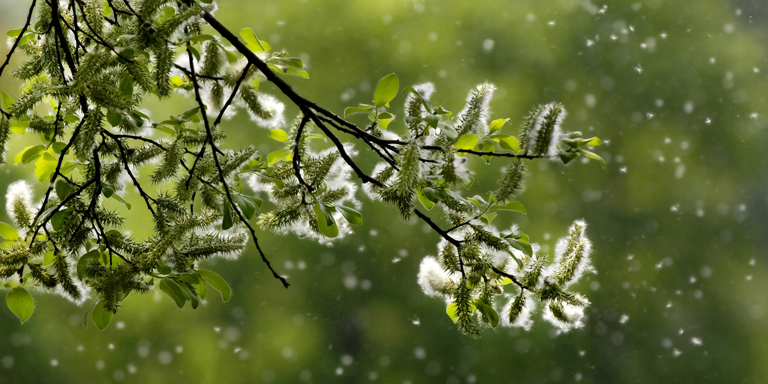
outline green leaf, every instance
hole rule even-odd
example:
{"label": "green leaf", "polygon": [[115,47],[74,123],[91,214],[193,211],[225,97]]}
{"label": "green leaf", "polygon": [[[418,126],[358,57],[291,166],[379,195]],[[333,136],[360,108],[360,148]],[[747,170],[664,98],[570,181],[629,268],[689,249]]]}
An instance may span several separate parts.
{"label": "green leaf", "polygon": [[[491,152],[491,153],[495,152],[495,147],[492,142],[488,141],[484,141],[482,144],[482,150],[485,152]],[[490,155],[483,155],[482,157],[486,162],[488,165],[493,157]]]}
{"label": "green leaf", "polygon": [[[232,52],[219,43],[217,43],[217,44],[225,54],[227,57],[227,59],[230,64],[234,64],[237,62],[238,58],[237,54]],[[253,88],[258,89],[258,85]],[[255,81],[258,81],[258,77],[257,80]]]}
{"label": "green leaf", "polygon": [[23,45],[27,43],[35,37],[37,35],[34,33],[26,33],[19,41],[19,45]]}
{"label": "green leaf", "polygon": [[186,284],[177,282],[178,286],[182,289],[186,296],[189,300],[193,309],[197,309],[199,305],[200,301],[199,297],[189,288]]}
{"label": "green leaf", "polygon": [[602,140],[597,137],[595,137],[588,139],[584,139],[586,145],[593,146],[598,146],[602,144]]}
{"label": "green leaf", "polygon": [[372,110],[373,106],[364,104],[359,104],[359,106],[357,107],[349,107],[345,108],[344,115],[345,120],[348,116],[349,116],[353,114],[362,113],[368,113],[371,108]]}
{"label": "green leaf", "polygon": [[198,274],[191,272],[185,272],[187,273],[182,273],[177,275],[178,279],[183,282],[191,284],[197,284],[201,282],[201,279]]}
{"label": "green leaf", "polygon": [[173,280],[169,278],[162,278],[160,283],[159,288],[171,298],[176,304],[180,308],[182,309],[188,298],[179,284]]}
{"label": "green leaf", "polygon": [[496,132],[497,131],[501,129],[508,121],[508,119],[498,119],[493,121],[492,121],[490,125],[490,133]]}
{"label": "green leaf", "polygon": [[601,162],[604,169],[607,165],[607,164],[604,159],[603,159],[598,155],[590,151],[583,149],[579,149],[579,152],[590,158],[597,160]]}
{"label": "green leaf", "polygon": [[154,124],[153,123],[152,128],[171,135],[175,135],[176,133],[176,131],[172,129],[159,124]]}
{"label": "green leaf", "polygon": [[471,150],[477,145],[479,138],[476,134],[466,134],[460,137],[459,137],[455,144],[454,143],[454,148],[461,150]]}
{"label": "green leaf", "polygon": [[479,298],[474,301],[476,307],[491,324],[494,328],[499,325],[500,318],[497,312],[488,301]]}
{"label": "green leaf", "polygon": [[6,35],[9,37],[16,37],[20,35],[23,28],[21,28],[17,29],[8,31]]}
{"label": "green leaf", "polygon": [[68,123],[72,124],[78,122],[80,119],[76,115],[72,114],[67,114],[66,116],[65,114],[64,120]]}
{"label": "green leaf", "polygon": [[12,120],[10,124],[10,130],[14,132],[15,133],[22,135],[26,133],[26,130],[29,126],[29,121],[27,120]]}
{"label": "green leaf", "polygon": [[69,217],[73,213],[68,210],[63,210],[55,213],[51,218],[50,222],[54,230],[58,232]]}
{"label": "green leaf", "polygon": [[206,285],[205,281],[201,278],[200,281],[196,286],[196,290],[198,294],[198,296],[201,300],[205,300],[207,296],[207,292]]}
{"label": "green leaf", "polygon": [[179,118],[183,120],[189,120],[194,116],[200,111],[200,107],[194,107],[187,110],[180,115]]}
{"label": "green leaf", "polygon": [[419,201],[426,209],[430,210],[434,207],[435,203],[425,196],[421,187],[417,191],[417,196]]}
{"label": "green leaf", "polygon": [[133,77],[129,74],[125,74],[121,79],[119,85],[119,92],[121,96],[126,97],[132,97],[134,90],[134,82]]}
{"label": "green leaf", "polygon": [[495,212],[488,212],[480,217],[480,220],[484,223],[488,225],[490,225],[493,220],[497,215],[497,213]]}
{"label": "green leaf", "polygon": [[518,153],[520,149],[520,142],[516,137],[508,135],[494,135],[493,138],[499,140],[499,143],[502,149],[510,150],[514,151]]}
{"label": "green leaf", "polygon": [[446,309],[446,312],[453,322],[455,323],[458,321],[458,317],[457,308],[458,306],[456,302],[452,302],[454,303],[449,304]]}
{"label": "green leaf", "polygon": [[28,164],[29,162],[37,160],[40,154],[46,147],[42,145],[38,145],[36,146],[31,146],[27,147],[16,155],[14,158],[14,163],[19,163]]}
{"label": "green leaf", "polygon": [[35,304],[33,299],[24,287],[16,287],[9,291],[6,300],[8,308],[20,319],[22,323],[26,322],[31,316],[34,311]]}
{"label": "green leaf", "polygon": [[188,45],[187,48],[198,61],[202,60],[201,59],[201,57],[200,53],[194,46]]}
{"label": "green leaf", "polygon": [[316,203],[313,208],[317,218],[318,226],[319,231],[325,236],[331,238],[338,236],[339,232],[338,226],[330,213],[328,209],[325,205],[321,203]]}
{"label": "green leaf", "polygon": [[437,128],[439,123],[440,117],[436,115],[428,114],[428,115],[424,117],[424,120],[430,127]]}
{"label": "green leaf", "polygon": [[4,92],[0,90],[0,106],[2,106],[2,108],[7,109],[11,108],[14,102],[12,98]]}
{"label": "green leaf", "polygon": [[510,210],[518,212],[523,214],[527,214],[527,212],[523,205],[519,202],[514,201],[512,202],[507,201],[506,204],[497,206],[496,209],[503,210]]}
{"label": "green leaf", "polygon": [[231,208],[229,202],[225,201],[223,205],[223,209],[222,228],[224,230],[230,229],[233,225],[233,220],[231,212]]}
{"label": "green leaf", "polygon": [[176,88],[180,87],[184,84],[184,80],[179,76],[172,76],[174,77],[170,77],[170,82],[172,86],[172,87]]}
{"label": "green leaf", "polygon": [[115,192],[115,188],[113,186],[106,184],[105,183],[102,187],[102,193],[106,198],[110,198]]}
{"label": "green leaf", "polygon": [[56,180],[55,189],[56,193],[59,199],[63,200],[73,192],[74,188],[70,183],[62,179]]}
{"label": "green leaf", "polygon": [[108,18],[112,15],[113,11],[111,5],[110,7],[109,1],[103,1],[102,4],[102,16]]}
{"label": "green leaf", "polygon": [[233,197],[237,204],[240,208],[245,218],[250,220],[254,215],[256,211],[256,205],[254,201],[247,197],[240,195],[234,195]]}
{"label": "green leaf", "polygon": [[99,261],[100,254],[98,249],[93,249],[81,257],[78,262],[76,269],[77,273],[77,276],[80,281],[84,281],[85,271],[88,265],[92,261]]}
{"label": "green leaf", "polygon": [[444,194],[441,192],[433,188],[429,187],[425,187],[422,189],[422,193],[431,201],[436,202],[440,201],[444,199]]}
{"label": "green leaf", "polygon": [[199,42],[206,41],[215,40],[214,36],[206,34],[200,34],[202,35],[197,35],[189,37],[189,41]]}
{"label": "green leaf", "polygon": [[389,102],[396,97],[399,90],[399,78],[393,73],[383,77],[378,83],[374,93],[374,104],[378,107],[388,106]]}
{"label": "green leaf", "polygon": [[201,269],[197,271],[202,278],[215,289],[221,293],[224,301],[228,301],[232,294],[231,289],[225,280],[221,276],[211,271]]}
{"label": "green leaf", "polygon": [[294,68],[299,69],[304,67],[303,63],[301,59],[296,57],[274,57],[269,60],[270,63],[280,66],[288,68]]}
{"label": "green leaf", "polygon": [[113,316],[114,315],[112,311],[106,308],[106,301],[101,301],[94,307],[91,316],[92,320],[99,330],[104,330],[110,323]]}
{"label": "green leaf", "polygon": [[277,141],[283,142],[287,142],[289,140],[289,136],[288,135],[284,130],[280,129],[271,129],[269,137]]}
{"label": "green leaf", "polygon": [[42,156],[36,161],[35,166],[35,175],[39,181],[43,181],[48,179],[52,176],[56,169],[57,163],[57,159],[53,155],[48,152],[43,152]]}
{"label": "green leaf", "polygon": [[124,204],[127,208],[129,211],[131,208],[131,204],[129,203],[120,196],[116,194],[114,194],[110,197]]}
{"label": "green leaf", "polygon": [[0,222],[0,236],[1,236],[6,239],[11,240],[15,240],[20,236],[18,232],[10,225],[6,223],[2,222]]}
{"label": "green leaf", "polygon": [[387,129],[388,125],[395,119],[395,115],[392,114],[387,112],[383,112],[378,115],[377,120],[382,129]]}
{"label": "green leaf", "polygon": [[347,221],[350,225],[363,225],[363,219],[362,214],[358,211],[354,209],[341,205],[336,205],[336,207]]}
{"label": "green leaf", "polygon": [[48,266],[52,264],[55,260],[54,253],[54,251],[53,250],[46,252],[43,256],[43,266]]}
{"label": "green leaf", "polygon": [[449,118],[452,117],[452,112],[445,109],[441,106],[438,106],[431,112],[435,115],[447,115]]}
{"label": "green leaf", "polygon": [[559,153],[560,160],[565,164],[567,164],[579,156],[581,154],[578,152],[563,152]]}
{"label": "green leaf", "polygon": [[530,244],[524,243],[520,241],[513,239],[506,239],[509,244],[516,249],[526,254],[527,255],[532,256],[533,254],[532,248]]}
{"label": "green leaf", "polygon": [[267,52],[271,50],[270,45],[264,41],[258,40],[256,36],[251,28],[245,28],[240,31],[240,35],[247,44],[247,48],[252,51],[258,53]]}
{"label": "green leaf", "polygon": [[299,77],[306,79],[309,79],[310,77],[307,71],[300,69],[290,67],[286,68],[286,69],[284,73],[288,75],[291,75]]}
{"label": "green leaf", "polygon": [[67,144],[63,142],[55,142],[50,146],[50,150],[51,148],[55,154],[59,154],[60,155],[66,146]]}
{"label": "green leaf", "polygon": [[267,157],[267,162],[269,166],[271,166],[276,163],[284,159],[293,152],[290,148],[285,148],[268,154]]}

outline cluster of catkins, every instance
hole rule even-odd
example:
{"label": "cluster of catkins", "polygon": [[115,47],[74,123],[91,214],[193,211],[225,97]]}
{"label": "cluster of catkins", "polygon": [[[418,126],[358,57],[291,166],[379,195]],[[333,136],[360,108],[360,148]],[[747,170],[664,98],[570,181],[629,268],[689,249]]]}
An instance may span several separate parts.
{"label": "cluster of catkins", "polygon": [[[522,262],[521,266],[507,253],[484,245],[479,248],[481,262],[464,264],[465,275],[473,275],[478,268],[487,276],[475,287],[467,289],[460,270],[453,268],[454,253],[447,249],[452,246],[444,241],[439,246],[438,257],[428,256],[422,260],[417,280],[426,295],[443,298],[449,306],[468,293],[471,301],[486,299],[486,293],[490,290],[494,297],[489,301],[500,315],[500,325],[510,327],[521,327],[529,331],[533,324],[532,315],[539,302],[543,303],[543,318],[563,332],[582,327],[585,308],[590,302],[580,294],[567,291],[569,287],[577,282],[586,272],[595,272],[590,262],[591,244],[585,235],[586,223],[580,220],[573,223],[567,236],[560,239],[556,244],[554,260],[549,261],[547,255],[541,252],[539,245],[533,244],[533,255],[529,256],[517,250],[513,251]],[[489,263],[501,271],[516,278],[519,286],[503,275],[487,271],[485,263]],[[488,325],[488,321],[484,321],[484,314],[478,311],[475,319],[478,324]],[[505,291],[506,286],[514,286],[517,292],[513,294]],[[456,234],[457,238],[461,239],[461,234]],[[499,302],[501,297],[506,303]]]}

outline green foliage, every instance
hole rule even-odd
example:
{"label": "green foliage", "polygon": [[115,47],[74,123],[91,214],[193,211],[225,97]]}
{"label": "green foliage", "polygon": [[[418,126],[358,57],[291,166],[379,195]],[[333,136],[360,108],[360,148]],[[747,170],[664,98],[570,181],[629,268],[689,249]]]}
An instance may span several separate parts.
{"label": "green foliage", "polygon": [[35,303],[33,299],[26,289],[22,287],[15,287],[9,291],[6,297],[6,302],[9,309],[19,318],[22,323],[26,322],[31,316],[34,310]]}
{"label": "green foliage", "polygon": [[[159,290],[181,309],[189,302],[194,310],[207,298],[207,285],[220,292],[225,302],[233,295],[222,276],[199,267],[205,259],[242,253],[249,236],[272,275],[288,287],[288,282],[274,270],[258,242],[254,225],[279,232],[291,232],[326,243],[345,236],[364,223],[352,175],[359,177],[372,197],[394,206],[404,220],[417,216],[442,237],[439,265],[444,273],[461,275],[455,282],[444,279],[436,290],[456,303],[449,312],[462,332],[476,337],[483,326],[497,327],[501,321],[495,297],[507,279],[549,302],[556,320],[567,319],[567,306],[587,303],[565,289],[584,271],[589,249],[581,229],[571,234],[575,241],[560,258],[558,269],[540,284],[543,265],[527,235],[512,230],[502,234],[491,225],[500,213],[527,213],[522,204],[512,200],[521,190],[527,161],[559,156],[565,163],[580,155],[598,157],[583,147],[600,145],[599,138],[582,139],[577,132],[563,137],[560,128],[565,111],[558,103],[536,108],[523,125],[520,140],[504,131],[508,118],[490,121],[488,106],[495,87],[487,82],[470,91],[465,107],[458,115],[432,103],[430,83],[404,87],[404,119],[388,110],[401,92],[400,80],[393,72],[380,79],[369,103],[346,108],[343,118],[366,113],[370,124],[364,129],[299,96],[279,75],[309,78],[302,61],[258,38],[252,28],[241,29],[239,38],[213,18],[211,2],[148,0],[117,3],[88,0],[78,7],[61,8],[57,2],[38,5],[39,21],[27,32],[8,32],[28,58],[12,72],[23,84],[16,100],[0,92],[0,153],[12,133],[37,142],[14,155],[14,164],[34,165],[35,178],[47,188],[40,207],[32,208],[32,188],[16,186],[10,212],[16,226],[0,223],[0,279],[12,286],[7,305],[25,322],[35,305],[26,289],[59,290],[76,302],[93,299],[91,320],[103,331],[129,295]],[[279,146],[267,155],[256,154],[255,145],[239,150],[225,150],[224,114],[236,108],[245,109],[257,124],[270,129],[269,138]],[[474,156],[489,164],[493,158],[509,159],[497,192],[463,196],[474,184],[469,162]],[[151,237],[134,239],[121,231],[128,210],[145,209],[153,216]],[[164,100],[178,94],[188,94],[187,106],[173,111],[166,120],[155,120],[141,109],[151,100]],[[288,128],[283,123],[283,103],[260,90],[260,82],[267,80],[299,107],[300,114]],[[357,150],[341,141],[338,133],[349,135],[383,162],[370,176],[356,163]],[[444,218],[427,216],[416,207],[416,201],[432,213],[445,212]],[[134,188],[141,207],[129,204]],[[510,258],[499,265],[493,251]],[[206,25],[216,32],[201,33]],[[520,271],[503,272],[516,265]]]}

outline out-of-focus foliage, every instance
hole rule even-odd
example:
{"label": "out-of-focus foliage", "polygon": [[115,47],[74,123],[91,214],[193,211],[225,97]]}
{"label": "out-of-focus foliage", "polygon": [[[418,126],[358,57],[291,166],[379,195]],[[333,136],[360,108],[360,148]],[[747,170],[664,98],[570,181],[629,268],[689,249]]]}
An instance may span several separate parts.
{"label": "out-of-focus foliage", "polygon": [[[577,167],[541,162],[519,199],[538,220],[513,217],[523,231],[561,237],[574,217],[589,221],[598,275],[586,275],[575,288],[588,293],[592,306],[586,311],[585,330],[553,337],[550,327],[535,325],[529,334],[505,328],[478,341],[460,337],[437,301],[423,298],[415,281],[421,257],[434,253],[437,237],[418,224],[397,224],[392,210],[362,207],[367,219],[360,238],[350,238],[329,249],[307,241],[281,242],[288,237],[264,235],[266,250],[291,274],[292,290],[282,290],[251,256],[212,266],[229,278],[234,294],[226,304],[211,299],[193,315],[150,297],[131,296],[111,324],[116,327],[109,335],[81,327],[83,310],[52,296],[35,297],[44,303],[23,327],[9,311],[0,312],[0,382],[78,382],[93,381],[162,382],[173,376],[201,382],[364,382],[373,379],[386,382],[611,382],[761,382],[768,374],[764,362],[768,353],[765,259],[766,165],[767,81],[768,12],[759,2],[703,1],[697,2],[623,1],[606,4],[578,1],[534,2],[399,0],[372,3],[323,0],[220,2],[216,16],[235,30],[249,26],[265,40],[301,55],[314,77],[308,82],[298,78],[291,82],[308,97],[340,113],[348,106],[368,102],[378,78],[395,71],[404,85],[434,81],[436,104],[457,105],[473,85],[491,80],[498,88],[491,106],[494,113],[521,122],[529,106],[559,100],[569,108],[568,127],[605,140],[598,154],[608,162],[605,172],[596,163]],[[275,141],[236,118],[228,135],[231,142],[260,142],[260,154],[280,149]],[[2,31],[16,29],[26,9],[17,3],[2,2]],[[470,163],[478,189],[492,189],[499,174],[482,174],[487,168],[480,159]],[[148,216],[135,215],[124,226],[136,237],[149,235]],[[1,180],[7,183],[30,171],[17,165]],[[3,77],[3,90],[18,86]],[[20,142],[14,153],[31,144]]]}

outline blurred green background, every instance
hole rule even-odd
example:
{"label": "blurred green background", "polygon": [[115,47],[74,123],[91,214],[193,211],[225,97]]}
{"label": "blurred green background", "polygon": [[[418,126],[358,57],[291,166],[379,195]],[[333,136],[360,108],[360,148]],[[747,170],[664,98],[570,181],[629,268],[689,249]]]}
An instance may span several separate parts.
{"label": "blurred green background", "polygon": [[[768,166],[765,153],[768,146],[768,8],[759,0],[619,0],[605,4],[596,1],[400,0],[364,1],[314,0],[248,1],[220,0],[216,16],[234,32],[249,26],[272,46],[302,57],[310,66],[311,80],[288,79],[300,93],[339,113],[344,107],[369,101],[378,78],[395,71],[404,85],[434,81],[433,103],[458,112],[469,89],[484,80],[499,86],[491,105],[494,118],[511,118],[514,127],[534,104],[560,100],[570,112],[563,128],[597,135],[610,143],[597,151],[609,162],[605,170],[596,162],[566,165],[534,161],[526,190],[518,199],[528,208],[528,217],[507,215],[501,227],[516,223],[536,241],[551,248],[575,218],[588,221],[598,275],[587,275],[576,288],[592,300],[584,328],[561,336],[537,314],[532,332],[503,328],[485,331],[478,341],[460,335],[445,313],[444,302],[424,296],[415,281],[421,257],[435,253],[438,237],[420,222],[402,223],[393,209],[373,204],[360,193],[366,223],[351,236],[330,248],[293,237],[260,233],[265,250],[279,271],[290,276],[291,288],[286,291],[267,271],[252,248],[235,261],[218,260],[205,263],[232,283],[235,296],[225,304],[214,294],[199,310],[177,309],[167,297],[156,294],[129,297],[106,331],[81,325],[85,310],[56,295],[36,294],[36,314],[22,326],[8,309],[0,308],[0,383],[161,383],[177,380],[193,383],[562,383],[768,383],[768,235]],[[264,154],[278,148],[242,114],[226,123],[232,147],[254,142]],[[0,31],[20,28],[28,6],[27,1],[0,0]],[[489,167],[474,160],[475,194],[493,187],[503,161],[494,160]],[[19,178],[31,179],[32,166],[6,165],[0,169],[0,190]],[[178,98],[165,109],[153,109],[157,118],[189,108],[193,100]],[[130,232],[146,235],[146,213],[132,212]],[[0,87],[15,92],[19,84],[4,74]],[[9,153],[14,155],[25,143],[15,141]],[[374,164],[367,156],[361,160],[369,171]],[[289,106],[288,120],[298,111]]]}

